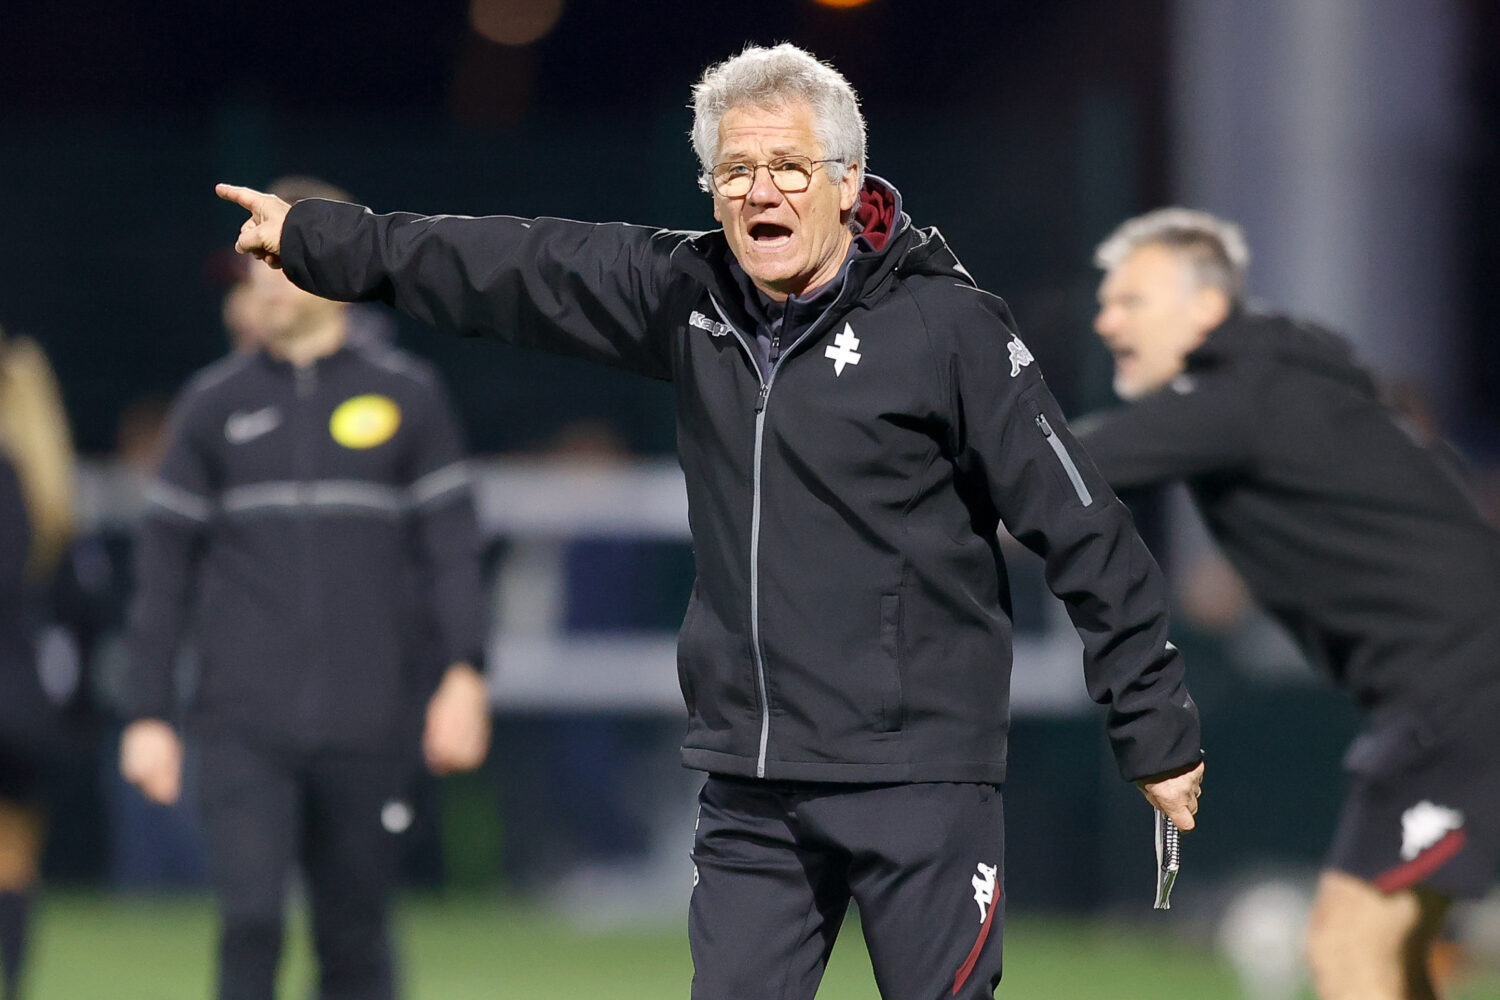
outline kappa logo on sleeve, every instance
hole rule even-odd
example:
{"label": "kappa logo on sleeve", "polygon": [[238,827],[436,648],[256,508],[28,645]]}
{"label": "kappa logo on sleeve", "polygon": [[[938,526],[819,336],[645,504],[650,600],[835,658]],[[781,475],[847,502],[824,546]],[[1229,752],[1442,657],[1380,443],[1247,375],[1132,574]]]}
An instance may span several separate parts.
{"label": "kappa logo on sleeve", "polygon": [[688,321],[689,326],[704,330],[714,337],[722,337],[727,335],[731,329],[728,324],[713,320],[701,312],[695,310],[690,313]]}
{"label": "kappa logo on sleeve", "polygon": [[1008,352],[1011,365],[1010,376],[1013,378],[1018,376],[1022,368],[1033,363],[1035,359],[1031,352],[1017,336],[1013,335],[1008,345]]}

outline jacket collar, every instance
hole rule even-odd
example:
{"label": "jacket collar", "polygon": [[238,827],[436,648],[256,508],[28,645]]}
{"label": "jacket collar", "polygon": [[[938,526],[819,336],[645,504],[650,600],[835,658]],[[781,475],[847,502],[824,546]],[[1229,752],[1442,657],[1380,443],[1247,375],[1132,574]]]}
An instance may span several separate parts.
{"label": "jacket collar", "polygon": [[[835,280],[838,290],[831,308],[844,309],[857,302],[869,305],[890,292],[898,277],[925,275],[972,287],[976,284],[935,228],[918,229],[903,210],[901,196],[892,184],[874,175],[866,174],[860,202],[855,211],[855,221],[864,228],[854,241],[858,251],[849,258],[840,277]],[[726,319],[744,331],[754,330],[757,322],[731,267],[733,256],[721,229],[686,236],[674,251],[673,264],[676,270],[704,286],[723,310]]]}
{"label": "jacket collar", "polygon": [[[925,235],[915,230],[909,217],[902,211],[899,191],[885,179],[866,173],[859,203],[854,210],[854,222],[858,227],[851,253],[837,277],[811,296],[818,299],[828,286],[839,289],[835,304],[842,305],[871,296],[896,269],[909,249],[922,242]],[[747,284],[735,274],[739,269],[721,229],[701,233],[686,242],[679,269],[705,284],[733,323],[746,329],[755,329],[760,311]]]}

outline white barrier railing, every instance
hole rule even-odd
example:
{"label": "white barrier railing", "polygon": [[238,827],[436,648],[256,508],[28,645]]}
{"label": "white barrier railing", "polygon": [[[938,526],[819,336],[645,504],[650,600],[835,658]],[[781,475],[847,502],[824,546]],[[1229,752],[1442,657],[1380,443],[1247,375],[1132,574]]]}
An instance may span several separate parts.
{"label": "white barrier railing", "polygon": [[[682,711],[675,666],[675,632],[641,631],[569,635],[557,626],[558,555],[567,540],[583,538],[633,538],[688,542],[687,501],[680,468],[671,460],[618,463],[587,463],[481,458],[473,460],[476,509],[481,530],[489,538],[507,538],[530,565],[493,582],[488,647],[492,696],[498,707],[519,710]],[[1082,683],[1081,646],[1058,602],[1049,599],[1045,631],[1016,636],[1011,708],[1023,714],[1071,714],[1089,705]],[[140,512],[140,484],[114,465],[86,461],[80,468],[80,521],[84,526],[131,523]]]}

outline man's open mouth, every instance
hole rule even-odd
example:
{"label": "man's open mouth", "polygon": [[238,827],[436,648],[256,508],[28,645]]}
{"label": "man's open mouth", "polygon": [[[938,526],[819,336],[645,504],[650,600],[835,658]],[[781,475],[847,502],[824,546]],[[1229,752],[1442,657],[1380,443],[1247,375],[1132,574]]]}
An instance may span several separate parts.
{"label": "man's open mouth", "polygon": [[791,234],[790,228],[775,223],[754,223],[749,229],[749,234],[756,243],[770,243],[789,238]]}

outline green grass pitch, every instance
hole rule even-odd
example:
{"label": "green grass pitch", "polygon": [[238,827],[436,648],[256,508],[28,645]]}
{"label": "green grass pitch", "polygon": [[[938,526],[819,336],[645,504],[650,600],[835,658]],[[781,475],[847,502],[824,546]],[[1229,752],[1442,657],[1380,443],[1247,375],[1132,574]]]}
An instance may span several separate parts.
{"label": "green grass pitch", "polygon": [[[627,929],[583,934],[549,913],[514,901],[477,895],[407,896],[400,905],[397,928],[406,1000],[526,999],[686,1000],[691,973],[683,923],[652,920]],[[203,897],[136,897],[54,892],[43,897],[37,923],[28,1000],[201,1000],[211,995],[211,952],[216,920]],[[1087,922],[1011,916],[1007,919],[1006,972],[998,997],[1052,1000],[1160,1000],[1240,997],[1232,972],[1202,949],[1146,927],[1111,928]],[[818,1000],[875,1000],[877,995],[856,922],[849,922],[836,948]],[[280,996],[293,1000],[307,998],[311,971],[304,918],[299,912],[291,921]],[[1471,980],[1457,996],[1463,1000],[1500,996],[1500,979]]]}

